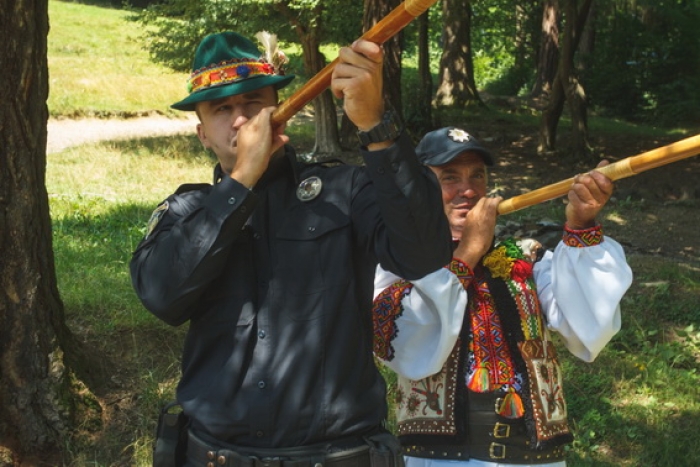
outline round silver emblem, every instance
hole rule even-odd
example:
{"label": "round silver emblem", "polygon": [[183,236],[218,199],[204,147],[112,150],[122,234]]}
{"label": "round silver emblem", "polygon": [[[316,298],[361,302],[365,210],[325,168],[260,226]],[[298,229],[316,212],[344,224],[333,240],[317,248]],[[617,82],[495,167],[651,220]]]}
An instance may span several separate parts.
{"label": "round silver emblem", "polygon": [[302,201],[308,201],[312,200],[318,196],[321,191],[322,187],[322,182],[320,178],[316,176],[312,176],[302,181],[299,185],[296,191],[297,198]]}

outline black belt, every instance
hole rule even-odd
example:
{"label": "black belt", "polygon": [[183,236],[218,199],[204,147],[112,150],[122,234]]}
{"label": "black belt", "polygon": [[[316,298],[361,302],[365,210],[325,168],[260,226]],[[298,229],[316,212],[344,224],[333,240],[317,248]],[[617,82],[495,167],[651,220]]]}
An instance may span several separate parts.
{"label": "black belt", "polygon": [[532,464],[556,462],[564,459],[565,453],[563,446],[552,447],[545,449],[534,449],[530,447],[531,442],[523,419],[509,419],[499,416],[496,412],[502,401],[494,393],[477,393],[469,391],[468,395],[469,413],[468,444],[470,457],[481,460],[495,462]]}
{"label": "black belt", "polygon": [[342,450],[329,449],[331,445],[318,445],[312,448],[304,447],[269,449],[246,448],[230,446],[226,448],[209,444],[190,432],[188,436],[187,459],[194,462],[199,466],[208,467],[353,467],[370,465],[370,447],[366,443]]}
{"label": "black belt", "polygon": [[564,459],[565,453],[563,445],[540,450],[530,448],[530,439],[523,419],[508,419],[498,415],[496,411],[500,402],[493,393],[477,393],[469,392],[468,399],[468,441],[464,444],[445,445],[433,444],[404,446],[405,453],[409,456],[438,459],[461,460],[475,459],[488,462],[516,464],[537,464],[557,462]]}

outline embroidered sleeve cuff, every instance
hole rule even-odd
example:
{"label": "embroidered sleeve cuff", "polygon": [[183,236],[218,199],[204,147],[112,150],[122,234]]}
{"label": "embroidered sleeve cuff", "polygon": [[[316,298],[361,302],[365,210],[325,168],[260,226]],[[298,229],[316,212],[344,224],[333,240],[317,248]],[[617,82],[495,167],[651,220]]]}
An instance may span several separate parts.
{"label": "embroidered sleeve cuff", "polygon": [[398,333],[398,329],[396,325],[396,319],[402,315],[403,311],[403,307],[401,301],[404,296],[408,295],[412,288],[412,284],[404,280],[400,280],[388,287],[374,299],[372,312],[374,332],[373,341],[373,346],[374,352],[377,357],[386,361],[393,360],[395,352],[391,343]]}
{"label": "embroidered sleeve cuff", "polygon": [[456,275],[463,287],[466,289],[471,282],[473,278],[473,273],[469,266],[459,259],[454,257],[451,262],[445,267],[449,270]]}
{"label": "embroidered sleeve cuff", "polygon": [[581,248],[599,245],[599,244],[603,242],[603,232],[601,224],[598,224],[593,227],[579,230],[571,229],[566,225],[564,227],[564,231],[562,240],[565,245],[572,247]]}

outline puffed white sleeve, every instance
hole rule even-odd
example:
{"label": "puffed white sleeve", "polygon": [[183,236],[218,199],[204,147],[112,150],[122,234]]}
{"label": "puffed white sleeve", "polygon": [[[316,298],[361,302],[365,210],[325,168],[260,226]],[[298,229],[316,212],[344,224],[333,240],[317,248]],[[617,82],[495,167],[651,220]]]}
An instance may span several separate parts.
{"label": "puffed white sleeve", "polygon": [[375,355],[387,366],[404,377],[415,380],[424,378],[440,371],[456,343],[460,333],[467,303],[467,293],[459,277],[448,268],[442,268],[420,279],[409,282],[399,278],[378,266],[375,279],[375,297],[373,310]]}
{"label": "puffed white sleeve", "polygon": [[569,246],[562,242],[557,245],[554,252],[548,251],[540,261],[535,264],[533,271],[540,301],[548,323],[548,327],[561,335],[568,350],[574,355],[587,362],[593,361],[604,347],[621,328],[620,301],[632,283],[632,272],[626,260],[622,246],[614,240],[605,236],[603,241],[593,246],[579,247]]}

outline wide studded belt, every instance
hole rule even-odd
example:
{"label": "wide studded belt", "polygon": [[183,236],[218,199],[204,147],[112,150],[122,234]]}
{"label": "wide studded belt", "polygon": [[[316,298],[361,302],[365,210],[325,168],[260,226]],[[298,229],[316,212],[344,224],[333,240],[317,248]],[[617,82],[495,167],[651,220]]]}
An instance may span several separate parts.
{"label": "wide studded belt", "polygon": [[499,402],[494,394],[486,393],[482,394],[469,392],[469,398],[467,443],[458,444],[433,444],[404,446],[405,453],[409,456],[438,459],[461,460],[475,459],[490,462],[516,464],[534,464],[551,463],[563,460],[565,455],[564,446],[558,446],[542,450],[531,449],[530,440],[523,419],[512,420],[500,416],[495,412]]}

